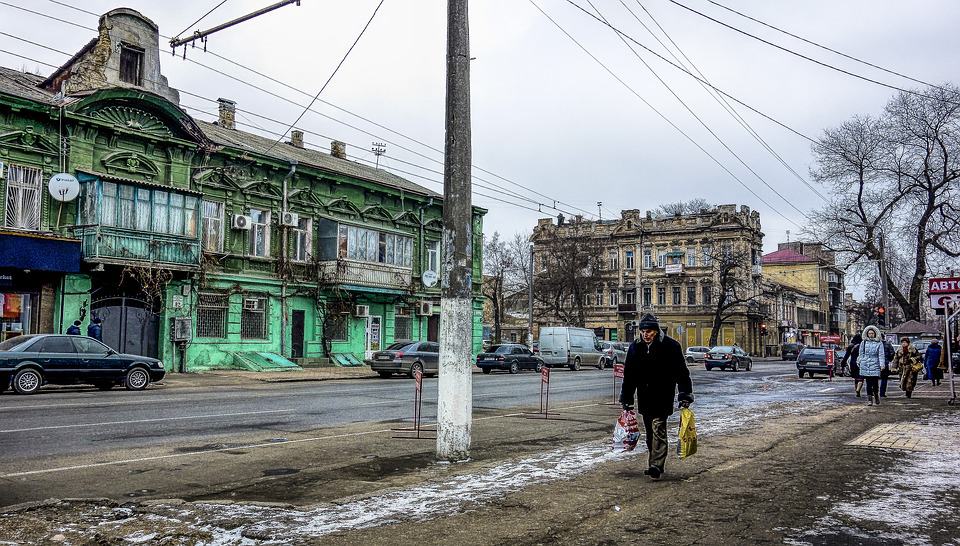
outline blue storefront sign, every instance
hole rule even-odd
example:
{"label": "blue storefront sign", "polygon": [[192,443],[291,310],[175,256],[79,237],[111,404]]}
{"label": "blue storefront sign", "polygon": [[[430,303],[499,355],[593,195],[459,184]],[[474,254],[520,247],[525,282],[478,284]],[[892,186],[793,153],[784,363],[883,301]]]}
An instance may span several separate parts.
{"label": "blue storefront sign", "polygon": [[67,239],[33,234],[25,234],[5,232],[0,234],[0,269],[6,269],[69,273],[76,273],[80,271],[81,248],[78,240]]}

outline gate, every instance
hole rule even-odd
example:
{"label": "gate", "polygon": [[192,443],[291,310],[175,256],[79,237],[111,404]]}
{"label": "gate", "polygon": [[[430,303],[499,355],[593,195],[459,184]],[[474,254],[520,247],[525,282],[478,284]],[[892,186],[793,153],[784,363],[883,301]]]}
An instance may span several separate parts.
{"label": "gate", "polygon": [[160,323],[159,315],[151,310],[151,306],[146,301],[131,297],[117,296],[96,300],[91,303],[91,318],[98,317],[102,322],[102,335],[104,343],[120,353],[134,354],[158,359],[158,339]]}

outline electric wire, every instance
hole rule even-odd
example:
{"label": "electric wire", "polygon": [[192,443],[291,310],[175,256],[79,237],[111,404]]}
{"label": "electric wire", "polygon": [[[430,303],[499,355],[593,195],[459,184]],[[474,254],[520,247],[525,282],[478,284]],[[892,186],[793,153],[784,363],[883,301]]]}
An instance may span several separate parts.
{"label": "electric wire", "polygon": [[929,87],[938,89],[952,93],[952,91],[942,87],[881,66],[851,55],[842,52],[798,35],[768,23],[722,4],[713,0],[706,0],[709,2],[723,9],[742,17],[816,47],[865,65]]}
{"label": "electric wire", "polygon": [[[545,194],[535,189],[474,164],[473,168],[488,175],[542,197],[557,204],[562,205],[591,217],[597,216],[591,212]],[[397,131],[321,98],[319,102],[436,152],[443,156],[443,150],[401,132]],[[303,95],[310,97],[310,93],[210,50],[203,52]],[[364,130],[311,108],[311,112],[373,137],[379,140],[429,160],[442,164],[443,162],[410,149],[376,134]],[[299,106],[296,102],[276,94],[242,79],[188,58],[186,60],[265,93]],[[95,29],[39,12],[0,1],[1,4],[20,9],[41,16],[90,30],[97,31]],[[99,17],[97,13],[57,0],[46,0],[49,2],[75,10],[79,12]],[[494,182],[472,175],[472,177],[493,184]],[[556,206],[546,207],[562,213]],[[161,34],[164,39],[170,38]]]}
{"label": "electric wire", "polygon": [[615,79],[649,108],[719,166],[723,170],[763,204],[787,221],[803,229],[797,222],[784,215],[780,210],[773,206],[746,184],[713,155],[649,102],[611,69],[584,46],[553,18],[548,14],[533,0],[528,0],[535,8],[565,35]]}
{"label": "electric wire", "polygon": [[[758,132],[736,109],[723,95],[716,92],[699,80],[697,83],[757,141],[766,150],[789,172],[823,201],[830,202],[827,198],[794,169]],[[703,79],[709,81],[706,76],[675,41],[654,16],[644,5],[640,0],[634,0],[646,14],[692,69]],[[684,63],[639,17],[623,0],[619,0],[622,5],[653,38],[670,54],[673,59],[685,67]]]}
{"label": "electric wire", "polygon": [[188,31],[190,28],[204,20],[208,16],[228,1],[229,0],[222,0],[198,19],[188,25],[181,31],[177,35],[172,38],[175,39],[179,38],[183,33]]}
{"label": "electric wire", "polygon": [[[745,168],[766,187],[790,207],[805,218],[809,219],[804,211],[799,208],[771,185],[736,152],[689,106],[657,72],[631,45],[623,36],[617,34],[618,38],[626,45],[634,55],[654,76],[684,108],[713,138]],[[606,18],[597,8],[592,0],[586,0],[600,18],[607,22]],[[572,0],[567,1],[577,7],[577,4]]]}
{"label": "electric wire", "polygon": [[687,6],[676,0],[667,0],[680,7],[717,24],[770,46],[813,63],[837,72],[884,87],[901,92],[932,100],[943,100],[955,105],[960,105],[960,103],[955,103],[946,99],[934,97],[920,92],[900,87],[873,79],[810,57],[740,29]]}

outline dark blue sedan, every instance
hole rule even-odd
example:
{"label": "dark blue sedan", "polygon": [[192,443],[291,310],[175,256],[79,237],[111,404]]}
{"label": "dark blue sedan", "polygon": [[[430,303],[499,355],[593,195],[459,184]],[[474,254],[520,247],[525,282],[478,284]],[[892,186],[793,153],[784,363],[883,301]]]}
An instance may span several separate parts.
{"label": "dark blue sedan", "polygon": [[79,336],[42,334],[18,336],[0,343],[0,393],[10,387],[16,392],[22,394],[32,394],[37,392],[43,384],[91,384],[102,390],[109,390],[120,382],[129,390],[144,390],[151,382],[161,380],[165,376],[164,364],[156,359],[136,355],[120,354],[95,339]]}

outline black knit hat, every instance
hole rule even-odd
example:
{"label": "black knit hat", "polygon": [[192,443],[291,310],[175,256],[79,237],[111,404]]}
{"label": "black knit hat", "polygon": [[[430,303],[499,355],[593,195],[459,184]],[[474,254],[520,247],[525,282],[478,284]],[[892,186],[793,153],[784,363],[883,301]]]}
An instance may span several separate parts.
{"label": "black knit hat", "polygon": [[652,314],[648,313],[641,318],[637,327],[638,330],[648,329],[655,330],[659,330],[659,323],[657,317]]}

